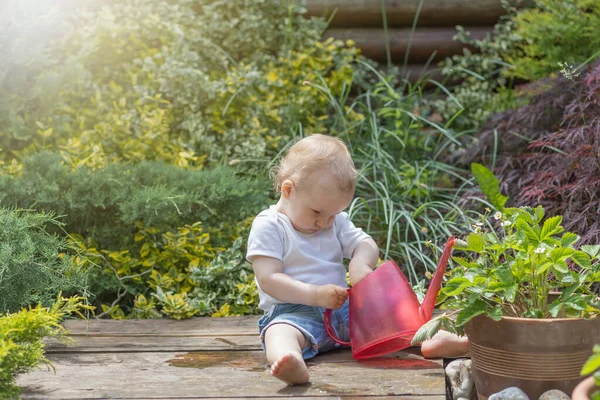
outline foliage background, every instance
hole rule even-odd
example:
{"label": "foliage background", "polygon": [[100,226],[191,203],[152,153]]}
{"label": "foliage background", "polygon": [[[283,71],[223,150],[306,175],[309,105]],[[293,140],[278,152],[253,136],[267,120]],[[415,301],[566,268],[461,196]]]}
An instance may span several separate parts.
{"label": "foliage background", "polygon": [[[244,260],[245,241],[253,216],[275,200],[266,173],[296,139],[312,133],[327,133],[344,139],[361,173],[355,199],[349,210],[355,223],[368,231],[379,243],[381,259],[395,258],[421,295],[446,237],[476,230],[488,204],[474,188],[468,165],[474,161],[486,163],[501,178],[502,190],[518,205],[544,205],[550,218],[564,215],[565,228],[582,236],[580,243],[598,243],[599,138],[598,65],[600,6],[593,0],[538,0],[515,3],[484,40],[471,40],[467,29],[458,26],[456,39],[471,47],[438,65],[446,79],[433,83],[428,75],[413,83],[399,77],[399,68],[386,69],[363,57],[352,41],[320,40],[327,23],[323,18],[306,18],[301,3],[291,0],[62,0],[5,0],[0,6],[0,199],[0,374],[0,392],[18,395],[14,377],[44,362],[42,336],[62,336],[58,320],[68,314],[88,310],[97,318],[186,318],[202,315],[225,316],[257,313],[257,290],[250,264]],[[74,296],[69,300],[60,297],[61,292]]]}
{"label": "foliage background", "polygon": [[[440,65],[448,80],[427,87],[427,77],[413,84],[363,58],[352,42],[320,41],[326,20],[303,17],[304,8],[294,1],[244,0],[235,3],[219,0],[63,2],[60,9],[49,2],[35,2],[40,14],[31,13],[33,1],[12,2],[11,13],[2,13],[0,34],[10,57],[0,60],[0,86],[5,94],[0,100],[0,206],[53,212],[65,226],[47,226],[48,233],[63,236],[75,266],[87,273],[89,294],[100,315],[114,318],[245,314],[255,312],[256,291],[250,266],[243,258],[244,241],[253,216],[275,199],[265,174],[295,139],[314,132],[324,132],[343,138],[362,172],[351,211],[354,221],[375,237],[383,259],[396,258],[415,286],[422,287],[436,264],[436,253],[449,235],[468,232],[482,210],[476,206],[465,207],[460,198],[474,198],[468,162],[477,160],[485,147],[485,162],[498,166],[504,150],[520,160],[514,149],[497,147],[512,128],[493,127],[493,136],[478,131],[496,111],[511,113],[536,101],[535,96],[514,88],[516,83],[558,72],[557,61],[575,63],[593,59],[598,44],[590,33],[598,20],[599,8],[588,0],[536,0],[530,8],[510,8],[487,39],[474,42],[460,26],[456,38],[477,49],[446,60]],[[569,210],[549,207],[553,212],[587,215],[575,205]],[[576,148],[564,148],[574,157],[578,155]],[[530,141],[542,140],[531,130]],[[584,124],[594,120],[587,110]],[[529,165],[519,173],[532,173]],[[510,120],[517,124],[518,110]],[[522,203],[541,200],[528,197]]]}

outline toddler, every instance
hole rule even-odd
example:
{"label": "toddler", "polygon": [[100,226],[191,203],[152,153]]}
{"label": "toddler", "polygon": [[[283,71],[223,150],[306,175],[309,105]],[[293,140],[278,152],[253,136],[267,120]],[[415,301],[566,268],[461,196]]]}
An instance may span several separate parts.
{"label": "toddler", "polygon": [[276,190],[280,193],[279,201],[260,213],[253,222],[248,241],[247,259],[252,265],[259,291],[260,307],[265,313],[258,323],[261,341],[271,368],[272,375],[289,384],[301,384],[309,381],[309,374],[304,360],[339,346],[326,333],[322,315],[327,308],[333,309],[332,324],[341,340],[349,341],[347,286],[343,258],[350,259],[349,268],[350,283],[354,285],[370,273],[378,261],[378,247],[371,237],[353,225],[344,209],[349,206],[354,196],[357,172],[349,152],[342,140],[319,134],[314,134],[301,140],[291,147],[277,169],[274,181]]}

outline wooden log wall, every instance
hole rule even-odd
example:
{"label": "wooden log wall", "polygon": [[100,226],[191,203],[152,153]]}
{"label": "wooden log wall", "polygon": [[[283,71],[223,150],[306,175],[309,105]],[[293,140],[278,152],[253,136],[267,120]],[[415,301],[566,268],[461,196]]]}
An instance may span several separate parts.
{"label": "wooden log wall", "polygon": [[[324,39],[331,37],[344,40],[352,39],[365,56],[385,65],[387,61],[386,45],[382,9],[384,3],[388,29],[388,37],[392,64],[402,65],[407,51],[410,50],[407,70],[411,74],[410,79],[414,80],[430,58],[435,54],[428,70],[434,68],[437,62],[449,56],[462,53],[463,44],[452,39],[456,32],[455,25],[463,25],[471,34],[472,38],[481,39],[492,32],[493,26],[505,12],[500,0],[303,0],[309,16],[318,16],[333,17],[328,29],[324,35]],[[412,24],[422,1],[416,27],[411,38]]]}

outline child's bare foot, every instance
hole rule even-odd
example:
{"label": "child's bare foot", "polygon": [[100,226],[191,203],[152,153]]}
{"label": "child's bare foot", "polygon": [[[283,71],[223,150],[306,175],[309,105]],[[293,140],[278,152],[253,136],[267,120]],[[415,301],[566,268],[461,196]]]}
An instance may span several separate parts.
{"label": "child's bare foot", "polygon": [[425,358],[440,358],[444,357],[449,358],[454,358],[464,356],[469,352],[468,340],[466,336],[459,336],[443,330],[438,331],[432,338],[424,341],[421,346],[421,352]]}
{"label": "child's bare foot", "polygon": [[309,380],[308,370],[303,360],[301,355],[294,352],[291,352],[284,355],[271,366],[271,374],[275,377],[291,385],[307,383]]}

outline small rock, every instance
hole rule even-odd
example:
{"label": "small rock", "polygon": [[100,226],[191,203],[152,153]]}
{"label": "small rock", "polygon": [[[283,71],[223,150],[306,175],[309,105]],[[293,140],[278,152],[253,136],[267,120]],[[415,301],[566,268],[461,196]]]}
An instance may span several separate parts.
{"label": "small rock", "polygon": [[445,368],[445,372],[451,385],[452,396],[453,400],[466,399],[470,399],[474,389],[474,383],[471,374],[471,359],[456,359],[449,363]]}
{"label": "small rock", "polygon": [[520,389],[516,387],[510,387],[503,390],[490,396],[489,396],[488,400],[530,400],[528,396]]}
{"label": "small rock", "polygon": [[540,396],[538,400],[570,400],[570,396],[563,392],[559,390],[553,389],[555,390],[549,390],[545,392]]}

